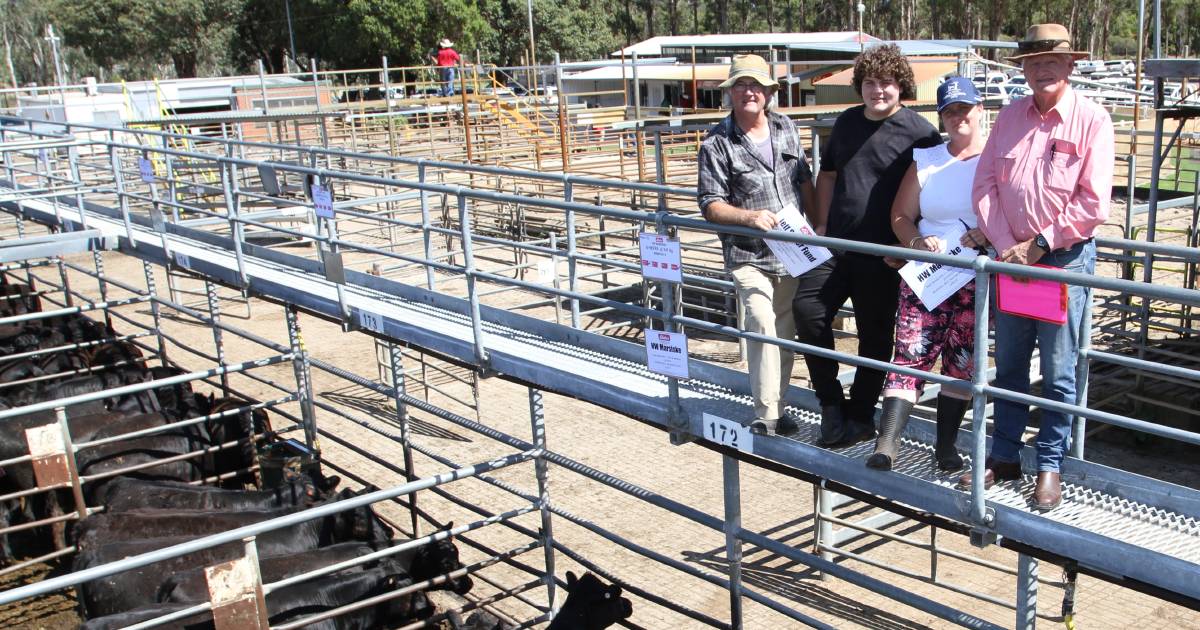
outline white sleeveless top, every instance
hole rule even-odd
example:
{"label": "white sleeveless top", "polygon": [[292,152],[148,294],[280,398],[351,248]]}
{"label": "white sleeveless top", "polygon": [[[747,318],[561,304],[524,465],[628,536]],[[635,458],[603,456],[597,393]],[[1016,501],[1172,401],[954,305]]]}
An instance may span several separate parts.
{"label": "white sleeveless top", "polygon": [[917,225],[922,236],[940,235],[956,227],[961,229],[963,221],[970,228],[977,228],[977,220],[972,206],[971,193],[976,169],[979,159],[978,155],[961,162],[950,155],[946,143],[932,148],[913,148],[913,157],[920,188],[919,202],[921,219]]}

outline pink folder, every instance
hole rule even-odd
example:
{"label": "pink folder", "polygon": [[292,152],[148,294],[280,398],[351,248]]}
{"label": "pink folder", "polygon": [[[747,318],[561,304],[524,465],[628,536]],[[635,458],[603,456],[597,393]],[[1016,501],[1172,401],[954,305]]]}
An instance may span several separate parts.
{"label": "pink folder", "polygon": [[[1000,311],[1014,315],[1061,325],[1066,322],[1068,299],[1066,284],[1047,280],[1015,277],[1004,274],[997,274],[997,298]],[[1044,268],[1052,268],[1045,265],[1033,265]]]}

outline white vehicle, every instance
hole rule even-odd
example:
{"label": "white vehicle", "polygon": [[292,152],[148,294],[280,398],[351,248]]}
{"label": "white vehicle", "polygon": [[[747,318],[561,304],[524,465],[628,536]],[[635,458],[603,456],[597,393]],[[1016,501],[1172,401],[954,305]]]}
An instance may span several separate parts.
{"label": "white vehicle", "polygon": [[1032,89],[1025,85],[1017,85],[1011,84],[1003,87],[1010,101],[1019,99],[1033,94]]}
{"label": "white vehicle", "polygon": [[1103,71],[1105,67],[1103,60],[1084,59],[1075,61],[1075,68],[1082,74],[1090,74],[1097,71]]}
{"label": "white vehicle", "polygon": [[1018,86],[1027,86],[1027,81],[1024,75],[1017,75],[1009,79],[1008,84]]}
{"label": "white vehicle", "polygon": [[1112,60],[1106,61],[1104,65],[1108,71],[1129,75],[1133,74],[1135,70],[1135,65],[1132,60],[1125,59],[1121,60]]}
{"label": "white vehicle", "polygon": [[1012,99],[1010,95],[1005,89],[1008,86],[996,85],[986,85],[980,89],[984,102],[998,102],[1002,105],[1008,105]]}

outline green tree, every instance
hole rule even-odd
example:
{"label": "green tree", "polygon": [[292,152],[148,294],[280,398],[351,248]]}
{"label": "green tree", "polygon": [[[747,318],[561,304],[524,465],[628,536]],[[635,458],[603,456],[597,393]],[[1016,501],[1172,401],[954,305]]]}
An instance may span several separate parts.
{"label": "green tree", "polygon": [[84,49],[99,64],[110,66],[125,66],[135,75],[153,72],[161,62],[170,62],[177,77],[188,77],[229,70],[230,37],[244,0],[57,0],[53,10],[62,25],[65,38]]}

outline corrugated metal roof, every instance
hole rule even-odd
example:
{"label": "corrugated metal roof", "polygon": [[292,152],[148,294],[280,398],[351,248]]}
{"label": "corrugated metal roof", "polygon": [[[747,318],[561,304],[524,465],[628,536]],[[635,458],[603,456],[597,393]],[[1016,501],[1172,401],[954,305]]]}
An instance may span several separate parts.
{"label": "corrugated metal roof", "polygon": [[[693,66],[689,64],[663,64],[645,65],[639,64],[637,70],[638,80],[690,81],[693,77]],[[622,80],[622,69],[620,65],[597,68],[574,74],[562,76],[564,81],[589,81]],[[724,81],[729,75],[729,64],[695,64],[695,77],[699,81]],[[776,76],[781,77],[786,75],[786,64],[776,64]],[[625,67],[623,76],[628,80],[632,80],[633,74],[632,67]]]}
{"label": "corrugated metal roof", "polygon": [[[920,84],[931,79],[935,79],[957,70],[957,59],[950,57],[935,58],[911,64],[913,70],[915,83]],[[813,81],[813,85],[841,85],[845,86],[852,85],[853,67],[849,67],[826,78]]]}
{"label": "corrugated metal roof", "polygon": [[[884,41],[866,42],[867,47],[879,44],[896,44],[904,55],[909,56],[946,55],[955,55],[968,51],[966,46],[958,46],[926,40],[895,40],[891,41]],[[792,44],[787,47],[792,50],[805,50],[835,52],[841,52],[856,55],[860,52],[861,45],[856,42],[815,42]]]}
{"label": "corrugated metal roof", "polygon": [[259,110],[204,112],[164,117],[148,118],[124,121],[128,125],[163,125],[178,124],[193,125],[216,124],[224,122],[269,122],[310,118],[335,118],[345,115],[345,111],[320,111],[310,108],[271,109],[268,115]]}
{"label": "corrugated metal roof", "polygon": [[[656,36],[614,52],[609,56],[631,56],[635,52],[640,56],[654,56],[661,55],[663,46],[678,47],[704,47],[773,46],[783,48],[793,44],[848,41],[857,43],[858,31],[844,31],[840,32],[722,34],[700,35]],[[880,41],[879,39],[865,34],[866,41]]]}

